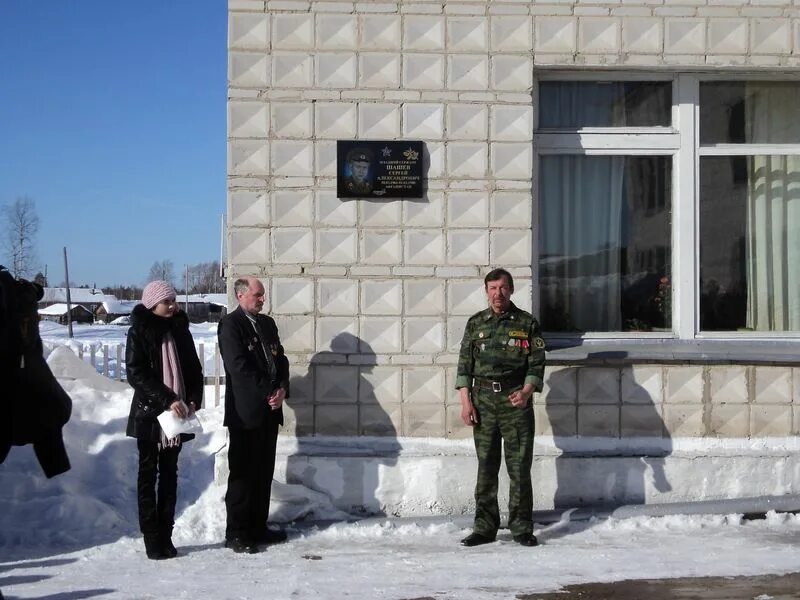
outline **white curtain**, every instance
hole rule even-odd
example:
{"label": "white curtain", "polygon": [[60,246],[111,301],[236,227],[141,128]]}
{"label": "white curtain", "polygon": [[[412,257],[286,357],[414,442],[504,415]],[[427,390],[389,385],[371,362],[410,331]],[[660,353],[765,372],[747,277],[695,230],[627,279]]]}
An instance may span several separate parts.
{"label": "white curtain", "polygon": [[548,81],[540,83],[539,103],[540,127],[546,128],[613,127],[669,125],[671,103],[669,82],[589,82],[567,81]]}
{"label": "white curtain", "polygon": [[[800,156],[759,155],[748,157],[748,178],[746,264],[748,293],[747,298],[747,328],[759,331],[800,331]],[[800,144],[800,121],[795,114],[800,103],[800,86],[748,84],[746,111],[746,138],[748,142],[777,143],[791,141]]]}
{"label": "white curtain", "polygon": [[616,156],[587,156],[560,155],[541,157],[541,210],[540,231],[541,269],[550,274],[540,280],[543,307],[550,306],[567,317],[571,326],[582,331],[618,331],[622,328],[620,303],[623,190],[625,158]]}

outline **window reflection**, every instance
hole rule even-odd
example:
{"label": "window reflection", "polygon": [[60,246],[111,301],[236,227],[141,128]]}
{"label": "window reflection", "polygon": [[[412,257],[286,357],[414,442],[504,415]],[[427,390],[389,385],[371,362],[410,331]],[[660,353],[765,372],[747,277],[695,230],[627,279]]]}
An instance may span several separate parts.
{"label": "window reflection", "polygon": [[670,82],[600,82],[544,81],[539,83],[540,115],[540,128],[629,127],[669,126],[671,122],[672,87]]}
{"label": "window reflection", "polygon": [[557,155],[541,157],[539,278],[541,299],[541,323],[546,331],[561,332],[669,330],[671,326],[672,289],[671,278],[671,158],[664,156],[603,156]]}
{"label": "window reflection", "polygon": [[800,121],[797,116],[800,105],[800,82],[761,82],[729,81],[725,82],[705,82],[700,85],[700,144],[735,143],[800,143]]}
{"label": "window reflection", "polygon": [[800,173],[800,156],[746,156],[702,157],[700,164],[700,330],[713,331],[800,331]]}

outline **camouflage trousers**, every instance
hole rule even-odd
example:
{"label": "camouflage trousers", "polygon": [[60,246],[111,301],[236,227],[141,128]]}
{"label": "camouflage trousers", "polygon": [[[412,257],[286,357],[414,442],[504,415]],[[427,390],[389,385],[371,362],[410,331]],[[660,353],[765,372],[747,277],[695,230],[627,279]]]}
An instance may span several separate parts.
{"label": "camouflage trousers", "polygon": [[498,502],[498,476],[501,460],[501,441],[510,482],[509,497],[509,519],[508,526],[513,536],[532,533],[532,487],[531,474],[534,432],[532,401],[523,409],[512,406],[505,391],[498,393],[473,388],[471,394],[472,401],[478,413],[479,421],[472,431],[478,460],[478,471],[475,492],[476,508],[473,531],[493,539],[500,525],[500,518]]}

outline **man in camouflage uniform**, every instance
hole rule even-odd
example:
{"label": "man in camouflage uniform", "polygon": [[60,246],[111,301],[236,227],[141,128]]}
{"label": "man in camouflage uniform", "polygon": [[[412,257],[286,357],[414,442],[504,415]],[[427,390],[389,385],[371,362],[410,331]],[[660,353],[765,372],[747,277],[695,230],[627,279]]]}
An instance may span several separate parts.
{"label": "man in camouflage uniform", "polygon": [[478,471],[475,493],[476,511],[472,533],[460,542],[467,547],[493,542],[500,524],[498,501],[498,475],[501,459],[501,441],[504,445],[506,465],[510,480],[509,501],[509,527],[514,541],[524,546],[536,546],[538,542],[532,530],[532,490],[531,475],[534,427],[531,394],[542,389],[545,358],[545,346],[538,323],[529,313],[518,308],[509,299],[514,290],[512,275],[503,269],[495,269],[485,276],[485,286],[489,308],[475,314],[468,321],[461,344],[456,383],[462,406],[461,416],[466,426],[472,426],[478,462]]}

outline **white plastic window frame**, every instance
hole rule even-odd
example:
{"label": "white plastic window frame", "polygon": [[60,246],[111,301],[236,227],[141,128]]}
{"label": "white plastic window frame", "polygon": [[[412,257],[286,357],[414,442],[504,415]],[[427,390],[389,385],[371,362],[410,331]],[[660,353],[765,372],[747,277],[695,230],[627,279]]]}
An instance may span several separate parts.
{"label": "white plastic window frame", "polygon": [[[725,340],[800,339],[800,332],[701,332],[699,325],[699,162],[701,156],[720,156],[770,154],[800,155],[800,144],[719,144],[699,146],[699,83],[707,81],[800,81],[800,75],[788,73],[637,73],[598,71],[570,73],[566,72],[539,73],[534,84],[533,190],[533,256],[534,274],[538,265],[539,239],[539,156],[556,154],[633,156],[638,155],[663,155],[672,157],[672,263],[673,299],[672,332],[587,332],[576,336],[585,339],[634,339]],[[672,81],[672,127],[632,128],[585,128],[577,130],[538,130],[538,82],[547,80],[586,81]],[[535,293],[532,299],[534,314],[540,315],[540,297]],[[548,338],[575,338],[576,334],[550,332]]]}
{"label": "white plastic window frame", "polygon": [[[533,186],[533,244],[534,279],[537,275],[539,260],[539,166],[541,155],[599,155],[632,156],[654,155],[667,156],[672,159],[672,202],[673,222],[677,217],[676,199],[679,193],[679,152],[681,145],[680,133],[683,116],[678,109],[677,95],[678,77],[672,73],[656,73],[580,72],[539,73],[534,86]],[[550,129],[538,131],[538,82],[555,80],[572,81],[660,81],[672,83],[672,97],[671,126],[641,127],[596,127],[567,130]],[[673,302],[673,332],[586,332],[578,334],[559,332],[546,332],[548,338],[617,339],[635,339],[639,340],[673,338],[676,330],[676,302]],[[672,236],[673,288],[678,287],[675,277],[675,255],[679,248],[674,226]],[[535,315],[539,315],[541,310],[540,297],[535,293],[532,299],[532,307]]]}
{"label": "white plastic window frame", "polygon": [[[800,82],[800,75],[776,72],[774,73],[723,73],[691,75],[681,75],[692,82],[694,95],[690,100],[698,107],[695,111],[694,144],[694,158],[695,180],[694,185],[695,209],[695,240],[699,240],[699,208],[701,200],[699,194],[699,173],[701,157],[718,156],[746,156],[767,154],[782,155],[800,155],[800,144],[713,144],[699,145],[699,96],[701,83],[712,81],[762,81],[766,82],[785,81]],[[724,340],[800,340],[800,331],[721,332],[700,330],[699,319],[699,252],[695,253],[693,297],[688,299],[695,308],[694,335],[695,339]]]}

